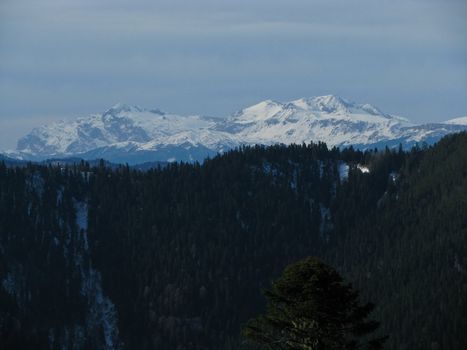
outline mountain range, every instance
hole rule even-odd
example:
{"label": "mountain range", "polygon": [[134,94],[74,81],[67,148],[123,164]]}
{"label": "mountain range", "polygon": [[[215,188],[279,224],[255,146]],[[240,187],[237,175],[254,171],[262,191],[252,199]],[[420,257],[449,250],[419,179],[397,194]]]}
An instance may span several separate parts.
{"label": "mountain range", "polygon": [[85,159],[103,158],[111,162],[135,164],[156,161],[199,161],[242,145],[297,144],[322,141],[331,146],[353,146],[360,149],[401,146],[408,148],[421,143],[432,144],[448,134],[467,130],[467,117],[454,119],[441,123],[415,124],[404,118],[385,113],[370,104],[360,104],[332,95],[300,99],[284,103],[267,100],[241,110],[226,118],[218,118],[195,115],[182,116],[163,112],[157,109],[150,110],[119,103],[103,113],[68,121],[56,122],[36,128],[18,141],[16,150],[6,153],[11,158],[37,161],[52,158],[78,157]]}

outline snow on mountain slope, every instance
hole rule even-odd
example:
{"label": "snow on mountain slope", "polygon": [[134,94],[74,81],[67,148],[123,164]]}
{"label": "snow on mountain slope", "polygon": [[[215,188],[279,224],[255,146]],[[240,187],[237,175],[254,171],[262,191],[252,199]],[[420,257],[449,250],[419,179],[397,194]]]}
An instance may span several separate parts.
{"label": "snow on mountain slope", "polygon": [[456,118],[447,121],[444,123],[448,124],[463,125],[467,125],[467,116],[462,117]]}
{"label": "snow on mountain slope", "polygon": [[[110,155],[112,159],[116,159],[116,153],[127,154],[137,152],[154,152],[161,148],[171,146],[180,147],[185,150],[183,155],[174,154],[175,159],[191,160],[189,149],[194,148],[208,149],[215,153],[238,145],[230,139],[230,135],[225,135],[221,132],[210,131],[217,123],[216,118],[197,116],[182,116],[164,113],[158,110],[145,110],[140,107],[117,104],[102,114],[98,114],[68,122],[62,121],[39,127],[18,141],[17,151],[20,156],[26,159],[41,159],[49,157],[80,156],[88,157],[89,156]],[[160,159],[154,154],[147,159],[152,160],[168,160]]]}
{"label": "snow on mountain slope", "polygon": [[35,160],[56,157],[81,157],[87,159],[104,158],[113,162],[125,162],[132,164],[153,161],[201,161],[205,158],[243,144],[260,144],[325,142],[330,146],[342,146],[353,145],[360,148],[396,146],[402,143],[406,148],[421,142],[432,143],[447,134],[467,130],[467,117],[452,120],[445,123],[416,125],[403,118],[385,113],[370,104],[359,104],[331,95],[300,99],[285,103],[267,100],[246,108],[224,119],[199,116],[181,116],[162,112],[158,110],[146,110],[136,106],[117,104],[105,112],[69,122],[59,122],[37,128],[18,141],[17,150],[12,154],[19,158]]}
{"label": "snow on mountain slope", "polygon": [[359,105],[335,96],[321,96],[308,99],[300,99],[284,104],[268,100],[240,111],[217,126],[217,130],[233,133],[241,142],[265,144],[282,143],[286,144],[295,143],[307,143],[311,141],[323,141],[332,146],[341,146],[355,144],[369,144],[396,137],[402,127],[412,126],[406,119],[382,113],[375,107],[368,104]]}

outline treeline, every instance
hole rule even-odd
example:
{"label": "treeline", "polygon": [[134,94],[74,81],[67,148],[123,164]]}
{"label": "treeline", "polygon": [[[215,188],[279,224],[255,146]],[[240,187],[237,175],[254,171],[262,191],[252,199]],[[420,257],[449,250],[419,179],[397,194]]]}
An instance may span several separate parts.
{"label": "treeline", "polygon": [[[426,149],[367,151],[329,149],[323,144],[241,148],[198,164],[173,164],[143,172],[124,167],[110,169],[105,166],[91,167],[84,162],[71,166],[33,166],[14,168],[0,165],[0,254],[0,341],[4,344],[34,348],[71,348],[77,344],[84,348],[173,349],[238,349],[244,346],[240,334],[241,325],[264,309],[264,300],[261,294],[288,264],[310,255],[318,255],[341,272],[361,290],[364,297],[377,303],[375,317],[381,321],[381,334],[390,334],[388,349],[463,349],[467,344],[465,336],[466,254],[467,134],[445,138],[435,147]],[[89,279],[90,266],[100,273],[103,294],[111,300],[118,316],[118,335],[109,336],[109,321],[95,316],[99,306],[83,287]]]}

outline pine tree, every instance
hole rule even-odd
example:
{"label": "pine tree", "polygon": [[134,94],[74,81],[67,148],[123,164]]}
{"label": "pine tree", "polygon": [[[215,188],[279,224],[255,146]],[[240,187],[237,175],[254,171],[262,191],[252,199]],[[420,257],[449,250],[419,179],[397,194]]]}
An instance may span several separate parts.
{"label": "pine tree", "polygon": [[310,257],[287,267],[280,278],[274,282],[271,289],[264,293],[268,300],[268,305],[266,314],[250,320],[244,329],[244,336],[253,343],[259,344],[268,349],[304,349],[308,350],[357,349],[382,349],[385,338],[377,338],[369,339],[368,334],[376,330],[378,326],[378,322],[366,320],[374,305],[370,303],[363,305],[359,304],[358,292],[352,289],[351,285],[345,283],[337,272],[314,257]]}

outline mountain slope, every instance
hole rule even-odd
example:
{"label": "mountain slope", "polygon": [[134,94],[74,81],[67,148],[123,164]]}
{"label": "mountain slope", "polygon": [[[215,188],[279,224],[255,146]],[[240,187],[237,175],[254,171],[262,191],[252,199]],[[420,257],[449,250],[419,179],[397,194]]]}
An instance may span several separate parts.
{"label": "mountain slope", "polygon": [[84,163],[68,167],[38,166],[11,168],[0,166],[0,348],[46,348],[109,349],[107,339],[125,349],[195,350],[204,349],[244,349],[239,338],[241,326],[265,307],[262,293],[288,264],[309,255],[319,256],[336,268],[362,292],[362,298],[377,303],[374,318],[382,322],[382,332],[390,336],[386,349],[466,349],[467,231],[467,137],[466,133],[448,137],[428,149],[368,151],[329,149],[323,144],[242,148],[206,161],[202,164],[173,164],[147,172],[135,172],[124,166],[118,168],[92,167]]}
{"label": "mountain slope", "polygon": [[224,135],[220,132],[208,132],[217,123],[215,118],[195,116],[181,116],[164,113],[158,110],[145,110],[138,107],[118,104],[101,114],[82,118],[69,122],[62,121],[39,127],[18,141],[17,154],[26,159],[39,160],[52,157],[78,156],[87,159],[93,159],[100,157],[113,161],[125,161],[132,163],[133,154],[138,153],[136,162],[140,162],[159,160],[187,160],[204,159],[207,155],[214,154],[223,150],[224,144],[230,148],[237,145],[229,141],[229,135]]}
{"label": "mountain slope", "polygon": [[463,116],[465,117],[461,117],[453,119],[446,121],[447,124],[463,125],[467,125],[467,116]]}
{"label": "mountain slope", "polygon": [[[467,345],[467,320],[465,316],[467,309],[467,195],[467,133],[444,137],[436,146],[423,151],[411,152],[405,159],[404,164],[392,179],[388,189],[373,208],[369,208],[364,217],[350,206],[343,210],[339,210],[342,204],[355,198],[355,188],[343,188],[336,201],[337,206],[332,213],[345,215],[335,218],[335,245],[326,256],[363,292],[364,296],[378,305],[374,316],[382,322],[382,333],[391,335],[385,348],[392,349],[464,349]],[[359,217],[354,226],[349,223],[350,217]],[[363,188],[357,197],[365,196]]]}
{"label": "mountain slope", "polygon": [[265,144],[282,143],[286,144],[316,141],[322,141],[332,146],[342,146],[354,144],[370,144],[397,137],[402,127],[407,127],[411,125],[406,119],[381,113],[377,108],[367,104],[361,105],[333,96],[322,96],[309,99],[300,99],[284,104],[268,100],[242,110],[227,120],[219,129],[231,132],[244,142],[251,144]]}
{"label": "mountain slope", "polygon": [[87,159],[104,158],[113,162],[125,162],[133,164],[151,161],[201,161],[208,157],[242,145],[262,144],[267,145],[280,143],[287,144],[297,144],[322,141],[331,146],[345,146],[352,145],[362,149],[375,147],[396,146],[400,143],[407,148],[415,144],[424,142],[431,144],[448,134],[466,130],[467,125],[451,121],[444,124],[432,124],[416,125],[403,118],[387,114],[369,104],[359,104],[331,95],[291,101],[287,103],[283,103],[267,100],[244,109],[225,119],[200,116],[181,116],[162,112],[158,110],[146,110],[139,107],[117,104],[102,114],[98,114],[68,122],[62,121],[34,129],[27,135],[19,140],[16,151],[9,155],[24,159],[37,160],[54,157],[79,157]]}

